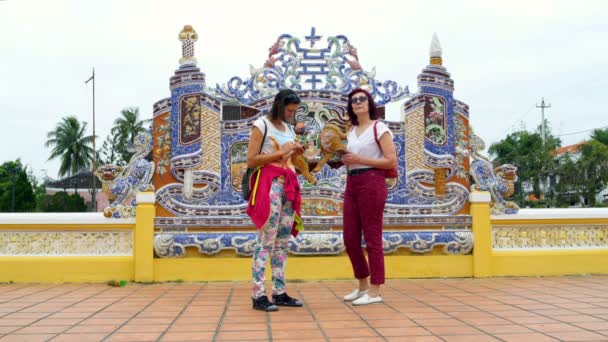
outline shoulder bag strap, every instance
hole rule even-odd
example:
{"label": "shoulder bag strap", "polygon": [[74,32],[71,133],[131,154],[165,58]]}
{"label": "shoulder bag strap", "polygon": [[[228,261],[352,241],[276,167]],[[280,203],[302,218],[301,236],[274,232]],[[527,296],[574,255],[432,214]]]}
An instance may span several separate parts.
{"label": "shoulder bag strap", "polygon": [[[260,176],[262,167],[260,166],[256,168],[255,172],[256,176],[254,186],[252,190],[252,195],[253,197],[251,202],[252,206],[255,206],[255,200],[257,192]],[[266,123],[264,119],[262,119],[265,127],[264,132],[263,139],[261,145],[259,154],[260,153],[261,154],[263,147],[267,134],[268,128]]]}
{"label": "shoulder bag strap", "polygon": [[377,134],[377,126],[378,122],[377,120],[374,124],[373,131],[374,129],[374,137],[377,144],[380,149],[381,153],[383,153],[382,150],[382,148],[379,141]]}
{"label": "shoulder bag strap", "polygon": [[263,150],[263,145],[264,145],[267,134],[268,129],[267,126],[266,122],[263,118],[262,121],[264,125],[264,132],[263,139],[261,145],[259,154],[261,154],[262,150]]}

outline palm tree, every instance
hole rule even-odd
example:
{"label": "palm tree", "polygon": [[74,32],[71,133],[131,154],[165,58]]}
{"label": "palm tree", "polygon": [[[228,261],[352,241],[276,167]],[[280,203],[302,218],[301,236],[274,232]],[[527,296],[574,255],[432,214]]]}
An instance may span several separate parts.
{"label": "palm tree", "polygon": [[135,107],[130,107],[122,110],[119,118],[114,121],[114,126],[111,131],[111,132],[117,139],[119,143],[119,151],[122,155],[125,162],[128,163],[132,155],[128,150],[127,146],[134,143],[135,137],[140,133],[146,131],[145,124],[152,120],[139,120],[139,108]]}
{"label": "palm tree", "polygon": [[45,144],[46,147],[53,147],[49,160],[60,157],[61,163],[59,174],[61,176],[74,174],[80,170],[89,167],[91,163],[93,152],[91,145],[93,140],[93,135],[85,136],[87,122],[80,123],[75,116],[68,116],[63,118],[61,122],[57,124],[54,130],[47,133],[48,139]]}

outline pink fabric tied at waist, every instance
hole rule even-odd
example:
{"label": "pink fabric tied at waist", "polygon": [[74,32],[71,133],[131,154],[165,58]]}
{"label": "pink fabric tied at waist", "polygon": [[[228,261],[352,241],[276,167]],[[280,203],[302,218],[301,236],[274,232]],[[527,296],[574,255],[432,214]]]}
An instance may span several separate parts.
{"label": "pink fabric tied at waist", "polygon": [[[270,198],[269,194],[272,183],[275,178],[282,176],[284,177],[284,189],[287,200],[292,202],[292,206],[297,215],[301,217],[301,197],[300,186],[298,182],[296,173],[291,168],[283,168],[268,164],[261,168],[259,172],[261,172],[255,198],[255,206],[252,205],[253,196],[250,197],[246,211],[249,216],[258,229],[261,229],[267,221],[270,215]],[[254,189],[256,175],[251,176],[251,189]],[[292,230],[292,235],[295,236],[299,233],[295,228],[296,224],[294,220],[294,226]]]}

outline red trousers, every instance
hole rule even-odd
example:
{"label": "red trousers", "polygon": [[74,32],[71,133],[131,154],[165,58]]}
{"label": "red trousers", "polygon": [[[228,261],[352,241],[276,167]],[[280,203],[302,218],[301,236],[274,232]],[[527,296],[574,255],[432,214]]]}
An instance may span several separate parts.
{"label": "red trousers", "polygon": [[[356,175],[348,175],[344,199],[343,222],[343,235],[345,246],[353,268],[354,274],[357,279],[367,278],[371,274],[370,283],[376,285],[384,284],[385,280],[384,260],[382,232],[383,224],[383,213],[388,193],[385,181],[385,175],[384,170],[373,169]],[[365,240],[369,261],[369,267],[362,249],[362,234]]]}

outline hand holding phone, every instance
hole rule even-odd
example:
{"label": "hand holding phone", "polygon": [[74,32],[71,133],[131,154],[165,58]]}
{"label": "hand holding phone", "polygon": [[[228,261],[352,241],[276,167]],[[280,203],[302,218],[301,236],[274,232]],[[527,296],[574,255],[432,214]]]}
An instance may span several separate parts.
{"label": "hand holding phone", "polygon": [[339,150],[334,153],[341,158],[343,156],[351,152],[347,151],[348,150]]}

